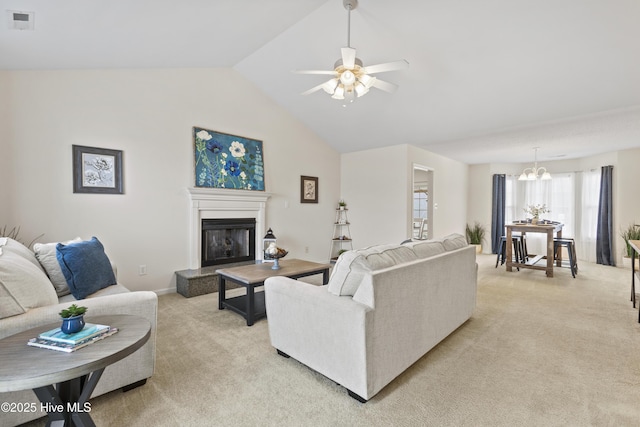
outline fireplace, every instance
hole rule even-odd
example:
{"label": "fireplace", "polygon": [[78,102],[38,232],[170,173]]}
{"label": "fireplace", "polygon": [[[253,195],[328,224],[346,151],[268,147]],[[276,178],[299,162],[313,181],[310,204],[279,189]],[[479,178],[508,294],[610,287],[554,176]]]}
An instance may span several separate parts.
{"label": "fireplace", "polygon": [[223,219],[202,219],[201,230],[202,230],[201,245],[201,267],[223,264],[255,260],[256,242],[256,222],[255,218],[227,218]]}
{"label": "fireplace", "polygon": [[[199,188],[188,188],[191,214],[190,219],[189,248],[189,268],[194,270],[205,266],[201,265],[202,257],[202,219],[232,219],[249,218],[255,220],[255,235],[261,238],[266,232],[265,222],[266,204],[271,194],[259,191],[238,190]],[[261,245],[256,245],[254,259],[261,260],[263,256]]]}

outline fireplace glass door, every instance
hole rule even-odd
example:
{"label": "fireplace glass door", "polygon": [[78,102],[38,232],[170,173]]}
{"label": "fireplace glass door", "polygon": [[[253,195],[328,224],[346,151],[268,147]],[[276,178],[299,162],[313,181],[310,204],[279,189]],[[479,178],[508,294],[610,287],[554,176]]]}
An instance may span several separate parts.
{"label": "fireplace glass door", "polygon": [[255,218],[243,219],[206,219],[202,220],[202,258],[201,263],[202,267],[230,263],[255,260]]}

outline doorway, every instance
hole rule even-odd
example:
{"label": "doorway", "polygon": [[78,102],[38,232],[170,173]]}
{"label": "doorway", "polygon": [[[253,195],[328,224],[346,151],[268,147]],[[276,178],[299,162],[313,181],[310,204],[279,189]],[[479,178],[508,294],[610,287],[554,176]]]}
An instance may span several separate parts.
{"label": "doorway", "polygon": [[412,226],[411,236],[415,239],[424,240],[431,238],[433,230],[433,169],[422,165],[413,164],[412,183],[411,217],[410,219]]}

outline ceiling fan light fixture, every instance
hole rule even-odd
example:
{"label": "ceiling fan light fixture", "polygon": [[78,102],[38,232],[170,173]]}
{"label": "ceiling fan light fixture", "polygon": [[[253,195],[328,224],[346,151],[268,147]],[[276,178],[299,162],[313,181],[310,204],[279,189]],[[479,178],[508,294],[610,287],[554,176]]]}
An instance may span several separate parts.
{"label": "ceiling fan light fixture", "polygon": [[333,70],[293,70],[298,74],[310,74],[331,75],[335,77],[330,81],[320,84],[302,93],[302,95],[308,95],[322,89],[334,99],[344,100],[348,93],[350,103],[357,97],[364,96],[372,87],[392,94],[399,86],[388,83],[371,76],[373,74],[403,69],[408,67],[409,63],[405,60],[373,65],[365,67],[361,59],[356,57],[356,49],[352,47],[350,42],[351,24],[351,13],[358,5],[358,0],[343,0],[343,5],[347,12],[347,45],[341,48],[341,57],[335,62]]}
{"label": "ceiling fan light fixture", "polygon": [[368,89],[372,87],[376,80],[376,78],[371,76],[367,74],[362,74],[359,78],[358,80]]}
{"label": "ceiling fan light fixture", "polygon": [[344,87],[340,85],[338,85],[335,90],[332,96],[333,99],[337,99],[341,100],[344,99],[344,95],[345,91],[344,92]]}
{"label": "ceiling fan light fixture", "polygon": [[369,90],[369,88],[360,81],[355,85],[355,90],[358,97],[365,95]]}
{"label": "ceiling fan light fixture", "polygon": [[335,78],[328,81],[324,84],[322,85],[322,89],[327,93],[331,95],[333,95],[339,83],[339,79]]}
{"label": "ceiling fan light fixture", "polygon": [[356,77],[353,72],[349,70],[346,70],[341,74],[340,79],[341,83],[345,86],[352,86],[356,81]]}

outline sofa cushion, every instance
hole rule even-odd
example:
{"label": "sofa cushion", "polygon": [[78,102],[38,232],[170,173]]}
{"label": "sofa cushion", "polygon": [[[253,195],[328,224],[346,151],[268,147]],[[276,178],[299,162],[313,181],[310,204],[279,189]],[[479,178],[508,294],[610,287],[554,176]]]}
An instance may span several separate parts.
{"label": "sofa cushion", "polygon": [[445,248],[441,240],[418,240],[416,241],[412,241],[402,244],[405,246],[413,250],[417,257],[421,259],[428,258],[445,252]]}
{"label": "sofa cushion", "polygon": [[398,264],[411,261],[418,258],[411,249],[400,245],[379,245],[353,251],[348,251],[342,254],[338,259],[333,269],[328,285],[328,291],[334,295],[345,296],[353,296],[357,290],[365,274]]}
{"label": "sofa cushion", "polygon": [[96,237],[92,237],[90,241],[83,241],[66,245],[59,243],[57,245],[57,258],[72,295],[77,299],[82,299],[90,295],[103,288],[116,284],[116,279],[109,260],[104,251],[104,247]]}
{"label": "sofa cushion", "polygon": [[[84,300],[119,294],[132,292],[122,284],[116,284],[99,290],[92,294],[87,296]],[[59,297],[59,303],[74,303],[78,301],[71,294]]]}
{"label": "sofa cushion", "polygon": [[34,264],[37,260],[32,252],[22,244],[12,239],[3,237],[0,258],[0,319],[24,313],[31,308],[40,307],[54,304],[58,302],[54,288],[39,264]]}
{"label": "sofa cushion", "polygon": [[449,251],[466,247],[468,243],[463,235],[455,233],[453,233],[441,239],[444,247],[446,251]]}
{"label": "sofa cushion", "polygon": [[[66,295],[70,293],[66,279],[63,274],[59,263],[57,259],[57,252],[56,247],[59,242],[55,242],[53,243],[38,243],[34,244],[34,250],[36,258],[44,269],[55,289],[58,297]],[[61,243],[66,244],[83,241],[80,237]]]}

